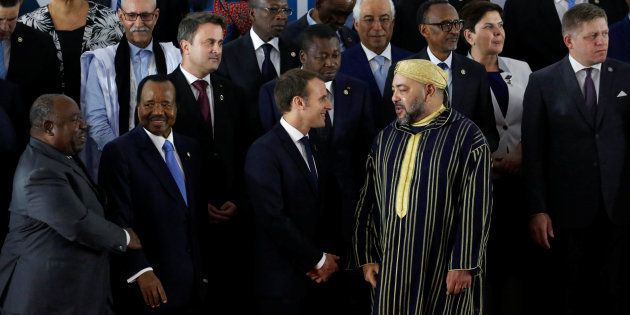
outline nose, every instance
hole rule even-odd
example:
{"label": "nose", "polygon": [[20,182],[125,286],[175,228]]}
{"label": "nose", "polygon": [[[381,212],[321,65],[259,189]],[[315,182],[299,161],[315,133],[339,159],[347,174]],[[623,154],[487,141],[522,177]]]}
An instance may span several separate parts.
{"label": "nose", "polygon": [[328,111],[332,109],[332,104],[329,99],[326,99],[326,101],[324,105],[324,109]]}

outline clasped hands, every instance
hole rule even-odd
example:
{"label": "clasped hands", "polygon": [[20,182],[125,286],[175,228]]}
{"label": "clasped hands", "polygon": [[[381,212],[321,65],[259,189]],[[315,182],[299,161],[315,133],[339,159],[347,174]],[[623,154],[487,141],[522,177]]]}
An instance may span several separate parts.
{"label": "clasped hands", "polygon": [[230,201],[226,201],[219,209],[213,205],[209,203],[207,207],[210,220],[210,223],[217,224],[224,223],[229,221],[236,215],[237,211],[237,207],[234,203]]}
{"label": "clasped hands", "polygon": [[325,259],[324,263],[320,269],[314,268],[305,274],[310,278],[310,279],[317,283],[321,283],[325,282],[329,280],[333,273],[337,272],[339,269],[338,265],[339,257],[333,254],[324,253]]}

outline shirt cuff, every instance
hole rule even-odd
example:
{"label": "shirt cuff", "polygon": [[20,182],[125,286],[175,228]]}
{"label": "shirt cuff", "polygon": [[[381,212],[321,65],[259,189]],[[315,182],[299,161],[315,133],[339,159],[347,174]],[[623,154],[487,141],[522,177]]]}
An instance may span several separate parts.
{"label": "shirt cuff", "polygon": [[149,271],[153,271],[154,270],[150,267],[148,267],[141,270],[135,274],[131,277],[127,279],[127,283],[131,283],[135,282],[138,277],[144,273]]}
{"label": "shirt cuff", "polygon": [[322,268],[326,260],[326,253],[324,253],[323,252],[322,257],[319,261],[315,267],[315,269],[319,269]]}
{"label": "shirt cuff", "polygon": [[124,231],[126,238],[126,245],[128,246],[130,242],[130,236],[128,232],[124,229],[122,230]]}

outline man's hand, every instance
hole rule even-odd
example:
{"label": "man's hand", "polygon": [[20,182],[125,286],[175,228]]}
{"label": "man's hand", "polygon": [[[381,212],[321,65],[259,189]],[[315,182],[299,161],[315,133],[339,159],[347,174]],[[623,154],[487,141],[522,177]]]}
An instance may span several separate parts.
{"label": "man's hand", "polygon": [[530,233],[532,238],[535,242],[541,246],[546,249],[550,249],[551,247],[549,238],[554,238],[554,235],[551,218],[547,213],[538,213],[531,216],[529,224]]}
{"label": "man's hand", "polygon": [[447,292],[448,295],[452,294],[456,295],[471,287],[472,280],[472,276],[469,270],[449,270],[447,274],[446,280]]}
{"label": "man's hand", "polygon": [[369,283],[373,287],[371,288],[376,288],[377,282],[377,276],[379,272],[380,265],[376,263],[370,263],[362,266],[363,273],[365,281]]}
{"label": "man's hand", "polygon": [[135,249],[133,250],[141,249],[142,247],[141,243],[136,233],[130,228],[128,228],[124,230],[126,230],[130,237],[130,239],[129,243],[127,247],[130,249]]}
{"label": "man's hand", "polygon": [[137,282],[139,287],[141,291],[146,305],[155,308],[160,306],[160,303],[167,303],[167,298],[161,283],[153,271],[146,271],[137,278]]}
{"label": "man's hand", "polygon": [[333,273],[339,270],[339,268],[337,263],[340,258],[337,255],[325,253],[325,259],[324,263],[322,267],[318,269],[314,269],[306,273],[309,278],[317,283],[321,283],[325,282],[329,280]]}
{"label": "man's hand", "polygon": [[234,203],[230,201],[226,201],[219,209],[213,206],[212,204],[208,204],[208,213],[210,218],[210,222],[214,224],[228,222],[237,212],[237,207]]}

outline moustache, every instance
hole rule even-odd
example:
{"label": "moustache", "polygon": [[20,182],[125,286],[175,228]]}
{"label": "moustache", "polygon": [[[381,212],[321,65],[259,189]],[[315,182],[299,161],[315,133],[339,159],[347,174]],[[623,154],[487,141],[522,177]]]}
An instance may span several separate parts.
{"label": "moustache", "polygon": [[156,121],[166,121],[167,119],[168,118],[164,115],[153,115],[149,117],[149,121],[151,122]]}
{"label": "moustache", "polygon": [[148,32],[152,31],[147,27],[145,26],[142,26],[138,27],[133,27],[129,30],[132,32]]}

